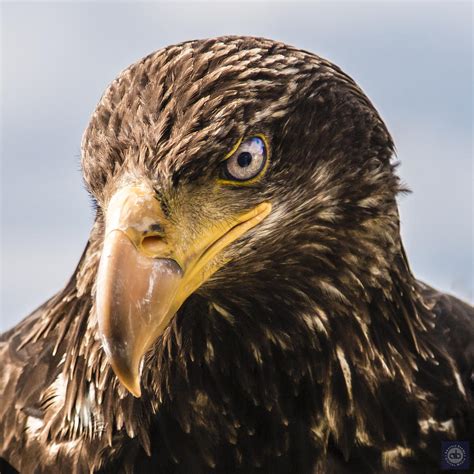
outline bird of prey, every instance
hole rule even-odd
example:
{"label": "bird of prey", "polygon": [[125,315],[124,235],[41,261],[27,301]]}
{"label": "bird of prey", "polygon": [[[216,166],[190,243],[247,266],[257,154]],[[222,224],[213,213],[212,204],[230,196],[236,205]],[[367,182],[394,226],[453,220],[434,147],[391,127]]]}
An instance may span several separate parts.
{"label": "bird of prey", "polygon": [[230,36],[186,42],[159,50],[126,69],[106,90],[91,119],[82,141],[82,166],[85,183],[95,203],[96,217],[86,248],[67,286],[0,338],[0,456],[5,470],[32,473],[399,473],[438,472],[442,440],[469,440],[473,431],[472,392],[474,349],[474,310],[470,305],[433,289],[413,277],[401,242],[396,197],[403,189],[395,171],[394,144],[381,117],[356,83],[335,65],[311,53],[269,39]]}

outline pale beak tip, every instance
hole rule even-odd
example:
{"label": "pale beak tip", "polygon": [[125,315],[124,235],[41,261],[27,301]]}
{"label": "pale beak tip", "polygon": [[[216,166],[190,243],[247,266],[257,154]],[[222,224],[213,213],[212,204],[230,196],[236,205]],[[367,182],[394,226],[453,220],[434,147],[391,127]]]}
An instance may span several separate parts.
{"label": "pale beak tip", "polygon": [[140,384],[138,379],[136,379],[132,385],[126,387],[132,395],[136,398],[140,398],[141,396],[141,389]]}
{"label": "pale beak tip", "polygon": [[141,396],[141,391],[140,380],[138,376],[137,376],[127,380],[123,379],[125,378],[119,377],[120,381],[125,388],[136,398],[140,398]]}
{"label": "pale beak tip", "polygon": [[111,360],[109,359],[111,363],[113,369],[116,376],[120,382],[134,397],[139,398],[141,397],[140,375],[138,369],[134,370],[124,364],[117,365],[117,361]]}

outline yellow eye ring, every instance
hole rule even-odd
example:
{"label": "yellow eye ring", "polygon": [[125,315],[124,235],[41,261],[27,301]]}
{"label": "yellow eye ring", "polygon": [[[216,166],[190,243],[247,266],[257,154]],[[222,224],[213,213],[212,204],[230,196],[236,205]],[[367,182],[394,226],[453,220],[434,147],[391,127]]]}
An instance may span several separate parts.
{"label": "yellow eye ring", "polygon": [[270,150],[266,136],[262,134],[256,134],[247,138],[241,137],[222,161],[221,174],[217,181],[219,184],[223,184],[237,186],[248,186],[256,183],[263,177],[268,168],[270,160]]}

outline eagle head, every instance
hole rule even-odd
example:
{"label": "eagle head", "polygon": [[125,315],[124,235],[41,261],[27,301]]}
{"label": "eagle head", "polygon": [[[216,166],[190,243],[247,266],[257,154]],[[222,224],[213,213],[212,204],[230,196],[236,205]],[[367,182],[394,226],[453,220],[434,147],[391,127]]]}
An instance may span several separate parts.
{"label": "eagle head", "polygon": [[[204,304],[214,309],[233,326],[238,337],[245,338],[252,331],[263,336],[271,325],[273,333],[290,334],[308,322],[307,314],[316,315],[317,331],[327,331],[328,318],[346,316],[356,301],[369,301],[368,292],[386,289],[393,261],[401,252],[395,196],[400,187],[391,162],[393,144],[386,127],[369,100],[351,78],[334,65],[313,54],[265,38],[225,37],[210,40],[192,41],[162,49],[126,69],[106,90],[85,132],[82,145],[82,165],[86,184],[97,205],[97,220],[102,248],[95,286],[95,308],[102,345],[117,377],[134,396],[141,396],[140,377],[147,359],[144,355],[157,345],[176,317],[199,318],[204,316],[191,308]],[[318,342],[308,337],[308,346]]]}

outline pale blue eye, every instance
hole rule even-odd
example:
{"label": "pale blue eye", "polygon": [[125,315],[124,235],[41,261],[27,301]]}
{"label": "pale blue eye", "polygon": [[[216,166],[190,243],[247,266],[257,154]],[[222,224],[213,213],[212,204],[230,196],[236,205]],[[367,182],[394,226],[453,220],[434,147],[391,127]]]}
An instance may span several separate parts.
{"label": "pale blue eye", "polygon": [[231,179],[239,181],[245,181],[253,178],[261,172],[265,165],[267,157],[267,152],[265,142],[261,137],[256,136],[245,139],[234,153],[225,162],[225,172],[227,179]]}

